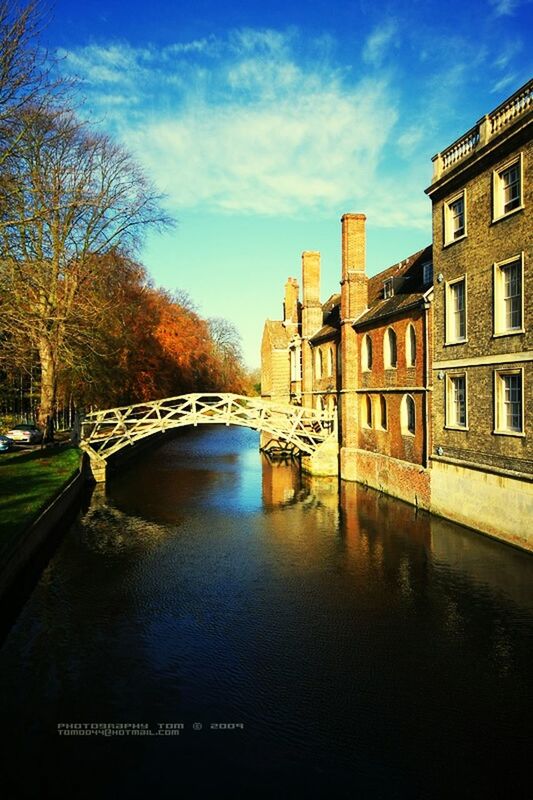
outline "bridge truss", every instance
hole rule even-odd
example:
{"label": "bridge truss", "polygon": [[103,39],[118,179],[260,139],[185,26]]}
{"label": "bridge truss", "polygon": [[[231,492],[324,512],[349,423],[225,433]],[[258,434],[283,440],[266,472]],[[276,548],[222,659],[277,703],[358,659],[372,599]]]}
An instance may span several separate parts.
{"label": "bridge truss", "polygon": [[304,455],[312,455],[318,447],[335,433],[335,414],[299,406],[270,403],[259,397],[249,397],[228,393],[194,393],[122,407],[90,412],[83,419],[80,447],[89,454],[92,462],[100,462],[103,466],[105,475],[105,462],[113,454],[125,447],[156,433],[180,427],[207,424],[239,425],[270,434],[273,440],[286,442],[290,449]]}

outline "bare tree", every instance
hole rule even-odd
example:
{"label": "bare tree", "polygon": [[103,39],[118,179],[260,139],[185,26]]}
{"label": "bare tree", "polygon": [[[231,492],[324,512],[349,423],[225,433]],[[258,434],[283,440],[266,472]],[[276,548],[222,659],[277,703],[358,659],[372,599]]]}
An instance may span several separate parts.
{"label": "bare tree", "polygon": [[21,137],[22,111],[31,107],[36,108],[48,102],[49,94],[53,89],[53,84],[49,79],[49,64],[46,53],[37,45],[42,17],[37,3],[33,0],[22,7],[7,0],[0,0],[0,168]]}
{"label": "bare tree", "polygon": [[39,422],[44,425],[54,409],[59,368],[71,355],[74,344],[91,347],[91,331],[102,310],[92,303],[94,283],[100,280],[106,260],[98,257],[118,247],[133,253],[147,227],[168,225],[172,222],[160,207],[160,199],[144,173],[128,153],[106,136],[92,133],[69,112],[47,108],[22,110],[21,134],[16,148],[5,163],[4,177],[0,185],[0,293],[2,297],[2,320],[6,335],[14,341],[23,338],[38,351],[41,370],[41,396]]}

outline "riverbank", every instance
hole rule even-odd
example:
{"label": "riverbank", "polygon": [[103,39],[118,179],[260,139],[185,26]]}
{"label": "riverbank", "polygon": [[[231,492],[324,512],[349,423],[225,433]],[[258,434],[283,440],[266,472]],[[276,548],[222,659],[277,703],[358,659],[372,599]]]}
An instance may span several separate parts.
{"label": "riverbank", "polygon": [[81,451],[72,447],[59,446],[51,448],[34,450],[19,450],[3,455],[0,461],[0,597],[10,589],[19,573],[42,545],[53,528],[58,525],[77,498],[83,484],[81,472]]}

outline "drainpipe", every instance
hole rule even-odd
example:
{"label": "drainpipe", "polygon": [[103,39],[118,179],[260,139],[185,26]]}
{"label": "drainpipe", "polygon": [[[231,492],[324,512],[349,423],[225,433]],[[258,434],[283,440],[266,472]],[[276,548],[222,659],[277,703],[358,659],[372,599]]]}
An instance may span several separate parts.
{"label": "drainpipe", "polygon": [[424,315],[423,319],[424,329],[424,398],[424,437],[423,464],[426,469],[429,465],[430,437],[429,402],[429,386],[430,364],[429,341],[429,326],[428,321],[430,305],[426,300],[424,303]]}

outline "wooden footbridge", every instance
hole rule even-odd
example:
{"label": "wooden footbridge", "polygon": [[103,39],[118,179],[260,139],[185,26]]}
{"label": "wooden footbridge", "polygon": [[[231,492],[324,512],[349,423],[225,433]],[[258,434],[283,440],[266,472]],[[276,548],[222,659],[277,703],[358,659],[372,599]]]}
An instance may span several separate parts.
{"label": "wooden footbridge", "polygon": [[95,411],[85,415],[82,424],[80,447],[88,453],[94,478],[98,481],[105,481],[107,459],[125,447],[154,434],[180,427],[202,424],[219,424],[244,426],[270,435],[279,448],[279,442],[287,443],[288,448],[302,455],[313,455],[322,444],[336,435],[336,415],[329,412],[295,406],[271,403],[259,397],[249,397],[228,393],[195,393],[127,406]]}

